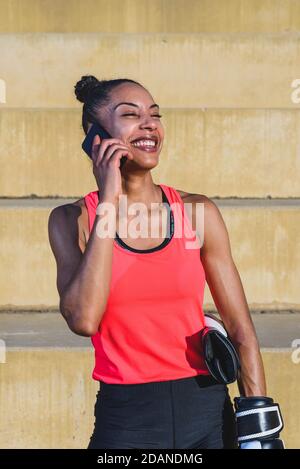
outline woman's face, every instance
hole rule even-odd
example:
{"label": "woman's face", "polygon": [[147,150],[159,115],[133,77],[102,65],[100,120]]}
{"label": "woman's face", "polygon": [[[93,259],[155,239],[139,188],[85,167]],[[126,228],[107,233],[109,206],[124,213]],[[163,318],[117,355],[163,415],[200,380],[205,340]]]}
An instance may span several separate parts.
{"label": "woman's face", "polygon": [[[164,129],[159,116],[160,115],[159,108],[153,100],[151,96],[143,87],[129,83],[124,83],[113,90],[111,94],[111,99],[109,103],[99,110],[99,122],[113,138],[118,138],[131,147],[134,160],[128,162],[128,166],[133,164],[142,167],[150,169],[158,164],[158,157],[163,145],[164,135]],[[155,142],[155,146],[144,146],[139,141],[139,146],[134,146],[133,141],[138,139],[144,140],[151,139]],[[133,104],[119,104],[124,102]]]}

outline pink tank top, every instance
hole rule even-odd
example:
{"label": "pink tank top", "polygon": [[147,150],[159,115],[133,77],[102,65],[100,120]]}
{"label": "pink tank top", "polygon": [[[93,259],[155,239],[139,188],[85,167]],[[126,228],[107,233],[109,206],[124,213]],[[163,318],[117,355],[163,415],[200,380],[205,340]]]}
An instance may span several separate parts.
{"label": "pink tank top", "polygon": [[[158,247],[148,250],[137,250],[125,247],[126,240],[114,239],[111,282],[109,295],[105,311],[96,334],[91,337],[95,352],[95,366],[92,375],[93,379],[109,383],[130,384],[169,380],[195,376],[199,374],[209,375],[203,356],[200,337],[200,332],[204,325],[203,301],[205,282],[205,274],[200,257],[200,247],[189,249],[186,243],[196,239],[189,219],[184,210],[184,205],[180,195],[174,188],[160,183],[164,201],[168,201],[173,215],[174,233],[166,238]],[[91,233],[95,219],[98,202],[98,191],[93,191],[84,196],[89,218],[89,229]]]}

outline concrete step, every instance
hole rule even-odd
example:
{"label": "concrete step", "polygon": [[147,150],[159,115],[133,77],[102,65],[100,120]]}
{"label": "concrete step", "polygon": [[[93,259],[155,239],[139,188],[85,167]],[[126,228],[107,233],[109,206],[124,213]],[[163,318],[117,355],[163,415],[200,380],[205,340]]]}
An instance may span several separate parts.
{"label": "concrete step", "polygon": [[[213,197],[300,197],[300,170],[299,159],[300,137],[300,109],[275,110],[209,109],[172,109],[166,108],[161,110],[165,135],[164,142],[158,165],[152,172],[157,180],[169,178],[170,184],[188,192],[203,193]],[[1,163],[0,184],[2,197],[27,197],[33,195],[39,197],[80,197],[95,185],[91,162],[80,147],[85,136],[81,127],[81,110],[73,109],[21,109],[5,108],[0,115],[0,128],[1,140],[0,145]],[[72,169],[70,178],[70,164]]]}
{"label": "concrete step", "polygon": [[292,0],[228,0],[224,1],[216,0],[154,0],[95,0],[69,0],[65,3],[58,0],[50,0],[46,1],[38,0],[0,0],[1,15],[0,20],[0,31],[9,33],[32,32],[124,32],[132,33],[157,32],[180,32],[184,33],[211,32],[275,32],[300,31],[300,7],[299,2]]}
{"label": "concrete step", "polygon": [[141,82],[151,93],[162,107],[181,108],[221,108],[300,108],[298,96],[292,97],[293,89],[292,84],[300,75],[300,33],[274,33],[267,34],[249,33],[233,34],[223,33],[217,34],[159,33],[155,34],[63,33],[26,33],[22,34],[0,34],[1,66],[1,78],[5,80],[7,87],[6,107],[80,108],[74,96],[74,85],[83,75],[90,74],[96,75],[100,79],[127,77]]}
{"label": "concrete step", "polygon": [[[0,312],[0,340],[4,340],[7,350],[14,350],[22,348],[51,348],[55,349],[76,348],[93,348],[90,338],[77,335],[70,330],[64,318],[58,310],[54,310],[50,312],[22,311],[23,312]],[[300,339],[300,312],[275,312],[259,313],[251,312],[252,317],[256,330],[260,346],[265,349],[288,349],[292,348],[292,344],[295,339]]]}
{"label": "concrete step", "polygon": [[[248,303],[252,309],[300,309],[299,297],[300,253],[294,246],[298,246],[298,228],[300,224],[300,207],[299,200],[221,200],[213,199],[219,207],[229,233],[232,253],[243,283]],[[32,308],[37,309],[57,308],[59,300],[56,288],[56,264],[48,241],[48,220],[50,212],[54,207],[75,201],[73,199],[1,199],[0,204],[1,227],[0,232],[1,241],[0,254],[3,259],[0,282],[0,309]],[[204,304],[208,307],[214,306],[208,287],[205,289]]]}
{"label": "concrete step", "polygon": [[[0,363],[0,407],[1,417],[5,425],[0,434],[0,448],[86,448],[93,430],[94,420],[94,406],[99,383],[91,378],[94,365],[94,352],[89,338],[83,338],[75,335],[68,330],[64,320],[59,313],[39,314],[35,313],[9,314],[0,313],[0,339],[6,341],[7,347],[4,363]],[[271,315],[252,315],[262,346],[262,354],[267,381],[268,393],[275,401],[279,402],[285,423],[285,427],[281,435],[287,448],[298,448],[300,402],[298,398],[299,382],[299,363],[293,359],[294,350],[289,342],[294,338],[299,338],[299,314]],[[231,398],[238,395],[236,383],[229,385]]]}

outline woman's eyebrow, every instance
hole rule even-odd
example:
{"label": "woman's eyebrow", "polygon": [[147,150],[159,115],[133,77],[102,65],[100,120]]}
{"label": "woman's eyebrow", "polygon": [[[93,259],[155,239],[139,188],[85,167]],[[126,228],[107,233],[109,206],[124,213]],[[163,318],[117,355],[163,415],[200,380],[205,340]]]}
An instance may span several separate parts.
{"label": "woman's eyebrow", "polygon": [[[119,106],[123,104],[127,105],[136,106],[134,107],[139,107],[138,105],[130,102],[120,102],[122,103],[118,103],[113,109],[113,111]],[[155,104],[150,105],[149,108],[150,109],[154,107],[158,107],[159,109],[159,105],[154,103]]]}

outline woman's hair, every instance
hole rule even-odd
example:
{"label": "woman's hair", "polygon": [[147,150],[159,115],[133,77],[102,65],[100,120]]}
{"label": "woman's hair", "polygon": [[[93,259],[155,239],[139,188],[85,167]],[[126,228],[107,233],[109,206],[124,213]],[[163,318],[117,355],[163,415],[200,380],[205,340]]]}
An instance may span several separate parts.
{"label": "woman's hair", "polygon": [[82,126],[86,135],[88,131],[88,123],[97,123],[97,110],[103,105],[107,104],[110,99],[110,92],[117,86],[127,82],[136,84],[144,88],[141,84],[133,80],[125,78],[120,79],[102,80],[100,81],[95,77],[91,75],[82,76],[75,86],[75,93],[76,97],[80,102],[84,103],[82,115]]}

